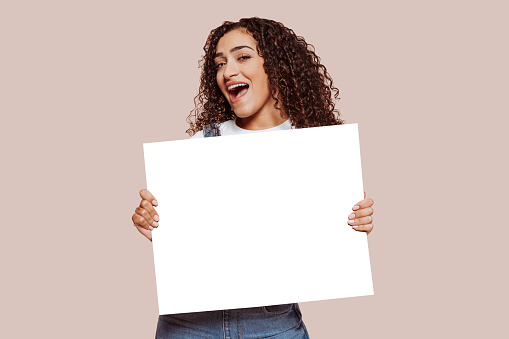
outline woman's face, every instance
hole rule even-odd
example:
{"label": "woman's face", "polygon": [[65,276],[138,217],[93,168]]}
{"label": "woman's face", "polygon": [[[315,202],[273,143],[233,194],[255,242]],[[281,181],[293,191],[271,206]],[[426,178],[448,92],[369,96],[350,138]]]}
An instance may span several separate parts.
{"label": "woman's face", "polygon": [[264,59],[258,55],[256,46],[257,46],[256,40],[244,30],[236,29],[225,34],[218,42],[214,59],[217,71],[216,79],[219,87],[231,106],[237,117],[244,118],[277,114],[279,117],[279,111],[274,107],[275,101],[271,96],[268,77],[263,67]]}

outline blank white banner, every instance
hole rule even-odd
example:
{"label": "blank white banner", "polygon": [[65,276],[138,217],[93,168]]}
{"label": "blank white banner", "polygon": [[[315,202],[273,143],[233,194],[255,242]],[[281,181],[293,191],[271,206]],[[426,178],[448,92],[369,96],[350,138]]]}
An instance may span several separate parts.
{"label": "blank white banner", "polygon": [[357,123],[344,125],[151,143],[144,144],[147,187],[158,200],[159,227],[153,231],[153,248],[159,308],[159,314],[170,314],[251,307],[368,295],[373,293],[367,238],[365,232],[357,232],[347,225],[348,217],[355,203],[363,199],[362,174]]}

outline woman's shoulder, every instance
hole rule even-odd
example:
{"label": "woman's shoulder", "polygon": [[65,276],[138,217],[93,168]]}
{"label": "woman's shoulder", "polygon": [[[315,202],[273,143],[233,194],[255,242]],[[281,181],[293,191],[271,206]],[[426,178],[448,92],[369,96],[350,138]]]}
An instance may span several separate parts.
{"label": "woman's shoulder", "polygon": [[[292,129],[293,128],[289,119],[277,126],[272,127],[267,129],[259,130],[249,130],[243,129],[237,126],[235,119],[232,119],[219,124],[219,135],[230,135],[250,133],[273,131]],[[190,138],[202,138],[206,135],[210,136],[214,136],[218,135],[216,130],[209,125],[202,130],[198,132]]]}

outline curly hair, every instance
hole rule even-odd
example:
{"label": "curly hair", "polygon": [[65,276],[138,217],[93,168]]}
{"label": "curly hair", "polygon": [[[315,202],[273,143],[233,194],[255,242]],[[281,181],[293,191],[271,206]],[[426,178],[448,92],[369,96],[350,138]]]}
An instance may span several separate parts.
{"label": "curly hair", "polygon": [[216,79],[216,69],[214,61],[217,43],[224,34],[236,29],[243,29],[253,36],[257,43],[257,52],[264,60],[264,68],[269,80],[269,86],[272,96],[276,102],[275,107],[280,110],[282,118],[289,118],[292,125],[296,128],[301,128],[344,124],[339,112],[335,107],[335,101],[339,99],[339,90],[333,85],[333,81],[326,69],[320,62],[320,58],[316,55],[314,47],[281,23],[271,20],[254,17],[241,19],[237,22],[226,21],[219,27],[211,31],[204,47],[205,54],[200,61],[201,75],[199,93],[195,98],[195,107],[188,116],[187,121],[191,126],[186,132],[191,136],[209,125],[217,127],[219,123],[235,118],[235,114],[218,86]]}

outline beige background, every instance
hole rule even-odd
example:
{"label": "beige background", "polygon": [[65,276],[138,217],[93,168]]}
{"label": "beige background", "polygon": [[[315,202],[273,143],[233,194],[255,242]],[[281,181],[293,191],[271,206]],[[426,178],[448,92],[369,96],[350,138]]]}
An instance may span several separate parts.
{"label": "beige background", "polygon": [[[138,190],[145,186],[142,143],[185,138],[186,120],[198,88],[198,62],[208,31],[226,21],[254,15],[279,20],[312,43],[341,90],[340,108],[346,121],[359,123],[365,188],[375,202],[375,230],[369,238],[375,296],[301,304],[311,338],[501,338],[507,336],[507,217],[507,163],[508,83],[507,6],[505,1],[312,1],[300,4],[293,1],[185,2],[178,5],[165,1],[1,1],[0,6],[0,89],[2,166],[1,313],[0,338],[152,338],[157,320],[156,294],[151,244],[136,231],[129,219],[139,201]],[[235,285],[234,275],[226,274],[224,279]]]}

